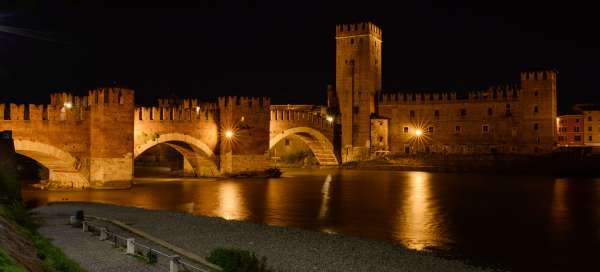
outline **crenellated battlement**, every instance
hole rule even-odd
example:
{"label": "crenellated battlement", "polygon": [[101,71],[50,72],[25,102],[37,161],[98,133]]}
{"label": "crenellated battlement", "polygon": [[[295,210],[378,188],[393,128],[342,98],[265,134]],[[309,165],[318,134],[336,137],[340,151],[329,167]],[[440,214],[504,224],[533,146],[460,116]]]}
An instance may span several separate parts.
{"label": "crenellated battlement", "polygon": [[134,94],[133,90],[128,89],[124,88],[112,87],[107,88],[100,88],[93,90],[88,91],[87,102],[88,106],[103,104],[134,104]]}
{"label": "crenellated battlement", "polygon": [[67,103],[58,105],[46,105],[24,104],[0,104],[0,120],[9,121],[81,121],[86,119],[85,108],[71,104]]}
{"label": "crenellated battlement", "polygon": [[486,101],[514,101],[519,99],[521,91],[518,86],[506,85],[504,86],[494,86],[485,90],[473,91],[467,92],[465,97],[458,96],[456,92],[409,92],[387,93],[380,93],[378,96],[379,105],[406,104],[437,104],[460,103]]}
{"label": "crenellated battlement", "polygon": [[327,118],[321,115],[314,112],[301,110],[270,110],[270,118],[271,122],[289,122],[306,123],[310,123],[319,127],[333,127],[333,122],[327,121]]}
{"label": "crenellated battlement", "polygon": [[551,80],[555,81],[557,77],[558,72],[556,70],[548,69],[541,69],[539,70],[533,70],[525,71],[521,72],[521,81],[527,81],[534,80],[532,81],[545,80]]}
{"label": "crenellated battlement", "polygon": [[226,109],[231,109],[235,108],[244,112],[266,112],[270,111],[270,98],[266,97],[245,97],[230,96],[226,97],[218,97],[218,105],[221,110]]}
{"label": "crenellated battlement", "polygon": [[380,28],[374,24],[370,22],[363,22],[359,23],[349,24],[344,24],[336,25],[336,37],[347,37],[361,35],[372,35],[381,40],[382,36],[382,32]]}
{"label": "crenellated battlement", "polygon": [[135,120],[140,121],[208,121],[213,122],[218,119],[218,111],[215,104],[206,103],[198,105],[194,107],[177,106],[171,107],[135,107]]}

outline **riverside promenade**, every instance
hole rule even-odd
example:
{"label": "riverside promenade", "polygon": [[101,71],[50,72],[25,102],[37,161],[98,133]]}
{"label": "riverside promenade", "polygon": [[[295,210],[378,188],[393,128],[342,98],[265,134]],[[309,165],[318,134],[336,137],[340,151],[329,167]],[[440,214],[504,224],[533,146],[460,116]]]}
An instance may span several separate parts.
{"label": "riverside promenade", "polygon": [[[113,267],[117,265],[126,265],[128,271],[158,271],[158,270],[120,252],[75,228],[66,225],[67,218],[78,210],[84,210],[86,214],[114,219],[201,256],[207,256],[211,250],[220,247],[236,248],[253,251],[259,256],[265,256],[269,266],[277,271],[486,271],[479,268],[469,266],[457,261],[440,258],[428,253],[409,250],[389,242],[368,240],[344,236],[290,228],[266,226],[247,222],[231,221],[219,218],[201,217],[183,213],[150,210],[92,203],[55,203],[34,210],[45,222],[40,231],[47,236],[68,255],[90,271],[109,271],[102,269],[90,269],[90,267]],[[89,252],[81,246],[94,249]]]}

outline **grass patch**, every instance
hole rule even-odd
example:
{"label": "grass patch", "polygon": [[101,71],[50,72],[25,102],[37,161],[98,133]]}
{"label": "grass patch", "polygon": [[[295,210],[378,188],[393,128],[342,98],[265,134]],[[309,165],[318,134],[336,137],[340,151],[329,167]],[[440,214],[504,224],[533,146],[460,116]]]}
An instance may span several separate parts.
{"label": "grass patch", "polygon": [[27,271],[23,268],[17,265],[14,261],[4,250],[0,248],[0,271],[9,272],[25,272]]}
{"label": "grass patch", "polygon": [[[0,215],[13,222],[20,227],[19,230],[22,235],[30,239],[37,249],[37,257],[41,260],[44,271],[49,272],[81,272],[85,271],[78,264],[67,257],[64,254],[60,249],[51,244],[49,240],[39,234],[37,230],[39,226],[31,216],[24,206],[19,203],[12,203],[14,204],[0,205]],[[1,269],[0,269],[0,271],[6,271]]]}
{"label": "grass patch", "polygon": [[210,262],[219,266],[223,269],[223,272],[272,272],[272,270],[268,269],[266,263],[266,257],[259,258],[253,253],[249,251],[236,249],[224,248],[217,248],[210,253],[207,259]]}

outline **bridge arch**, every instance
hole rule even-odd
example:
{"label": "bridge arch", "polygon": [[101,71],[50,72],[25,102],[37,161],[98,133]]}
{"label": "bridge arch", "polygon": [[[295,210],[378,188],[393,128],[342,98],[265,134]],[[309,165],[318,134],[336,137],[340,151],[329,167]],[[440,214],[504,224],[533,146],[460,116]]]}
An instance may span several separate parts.
{"label": "bridge arch", "polygon": [[209,146],[202,141],[192,136],[180,133],[165,133],[163,134],[159,134],[157,138],[150,139],[140,144],[136,144],[134,150],[134,159],[146,151],[155,146],[161,144],[165,144],[179,152],[192,167],[196,176],[218,176],[220,173],[217,166],[216,156]]}
{"label": "bridge arch", "polygon": [[291,135],[294,135],[301,139],[310,148],[318,162],[319,165],[328,166],[338,165],[338,161],[335,155],[332,142],[321,132],[311,127],[296,127],[283,130],[270,137],[269,145],[269,149],[273,148],[278,143],[282,140]]}
{"label": "bridge arch", "polygon": [[30,158],[36,161],[49,170],[49,176],[50,186],[63,187],[69,187],[82,189],[90,186],[89,180],[81,173],[82,166],[80,160],[69,153],[61,149],[49,144],[16,138],[14,140],[15,151],[19,154]]}

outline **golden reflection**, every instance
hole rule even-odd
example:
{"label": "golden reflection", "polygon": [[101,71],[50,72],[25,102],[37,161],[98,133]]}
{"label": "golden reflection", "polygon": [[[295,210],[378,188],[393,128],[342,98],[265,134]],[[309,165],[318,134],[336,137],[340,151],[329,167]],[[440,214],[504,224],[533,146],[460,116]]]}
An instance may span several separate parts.
{"label": "golden reflection", "polygon": [[330,199],[330,190],[332,178],[331,174],[328,174],[322,187],[321,191],[322,197],[321,204],[319,212],[319,219],[323,219],[327,216],[329,203]]}
{"label": "golden reflection", "polygon": [[560,232],[566,232],[569,228],[568,223],[568,215],[569,211],[566,203],[567,199],[566,195],[568,188],[568,181],[565,179],[555,179],[553,186],[553,191],[551,209],[551,217],[552,227],[555,231]]}
{"label": "golden reflection", "polygon": [[407,190],[403,198],[403,202],[396,212],[396,231],[395,235],[397,239],[403,243],[406,247],[417,250],[422,250],[428,246],[435,246],[441,230],[436,229],[435,218],[437,208],[431,202],[430,196],[431,192],[430,183],[430,173],[422,172],[408,172],[408,179]]}
{"label": "golden reflection", "polygon": [[218,206],[215,211],[216,215],[225,219],[230,220],[244,220],[248,218],[248,214],[249,212],[245,202],[244,202],[238,184],[228,182],[221,184],[218,188]]}

